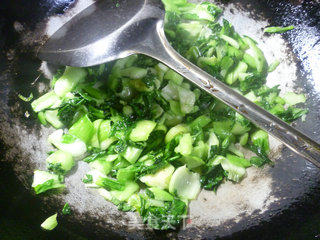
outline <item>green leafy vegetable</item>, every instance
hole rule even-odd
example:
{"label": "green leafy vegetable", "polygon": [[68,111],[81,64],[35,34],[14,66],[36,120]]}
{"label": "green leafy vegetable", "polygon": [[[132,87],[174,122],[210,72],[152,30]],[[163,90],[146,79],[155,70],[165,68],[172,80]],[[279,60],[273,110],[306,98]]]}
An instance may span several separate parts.
{"label": "green leafy vegetable", "polygon": [[27,102],[31,101],[33,99],[33,95],[31,92],[30,95],[27,97],[22,96],[24,95],[18,94],[18,96],[22,101]]}
{"label": "green leafy vegetable", "polygon": [[276,114],[283,120],[290,123],[299,118],[303,116],[308,113],[308,110],[306,109],[297,108],[293,107],[289,107],[288,109],[283,112]]}
{"label": "green leafy vegetable", "polygon": [[48,169],[49,170],[58,174],[64,174],[71,170],[75,163],[71,154],[70,153],[59,150],[49,155],[48,159],[47,157]]}
{"label": "green leafy vegetable", "polygon": [[81,180],[85,183],[92,183],[93,182],[93,178],[92,175],[88,174],[86,174],[84,179]]}
{"label": "green leafy vegetable", "polygon": [[63,214],[66,215],[70,215],[71,213],[71,209],[68,203],[66,203],[63,208],[62,211]]}
{"label": "green leafy vegetable", "polygon": [[120,190],[118,191],[124,190],[124,188],[125,186],[121,183],[115,180],[108,178],[99,178],[97,182],[96,183],[97,185],[102,187],[108,190]]}
{"label": "green leafy vegetable", "polygon": [[279,60],[276,60],[270,64],[268,68],[268,72],[272,72],[275,71],[278,66],[279,66],[280,62]]}
{"label": "green leafy vegetable", "polygon": [[264,158],[263,160],[263,158],[254,156],[255,157],[251,157],[250,160],[250,162],[251,164],[256,166],[259,167],[263,167],[261,166],[265,165],[266,162]]}
{"label": "green leafy vegetable", "polygon": [[264,32],[269,33],[283,33],[290,30],[293,30],[295,27],[291,25],[292,26],[282,27],[277,26],[275,27],[268,27],[264,29]]}
{"label": "green leafy vegetable", "polygon": [[103,157],[107,155],[107,152],[105,151],[100,151],[95,153],[94,153],[83,159],[83,161],[89,163],[94,161],[99,158]]}
{"label": "green leafy vegetable", "polygon": [[64,188],[66,186],[65,185],[60,183],[60,179],[58,175],[52,174],[44,171],[36,170],[34,173],[34,177],[32,185],[36,194],[39,194],[45,192],[49,190],[54,189]]}
{"label": "green leafy vegetable", "polygon": [[75,119],[75,116],[80,115],[78,114],[82,111],[84,111],[86,110],[80,107],[84,106],[81,104],[85,103],[85,99],[78,97],[76,98],[72,98],[67,100],[61,104],[58,110],[58,116],[61,121],[68,127],[69,127],[78,119]]}
{"label": "green leafy vegetable", "polygon": [[45,230],[51,231],[52,230],[58,225],[57,218],[57,213],[47,218],[41,225],[41,227]]}
{"label": "green leafy vegetable", "polygon": [[216,191],[220,184],[222,183],[226,176],[226,172],[225,171],[221,166],[220,164],[212,167],[208,168],[204,175],[203,174],[200,180],[201,184],[201,185],[204,189],[209,190]]}
{"label": "green leafy vegetable", "polygon": [[167,202],[164,203],[164,207],[158,207],[154,206],[146,207],[146,200],[143,198],[141,198],[141,203],[140,214],[142,217],[143,222],[147,223],[149,227],[154,229],[161,230],[176,229],[179,225],[186,214],[186,208],[187,210],[186,204],[182,201],[178,199],[174,199],[173,201]]}

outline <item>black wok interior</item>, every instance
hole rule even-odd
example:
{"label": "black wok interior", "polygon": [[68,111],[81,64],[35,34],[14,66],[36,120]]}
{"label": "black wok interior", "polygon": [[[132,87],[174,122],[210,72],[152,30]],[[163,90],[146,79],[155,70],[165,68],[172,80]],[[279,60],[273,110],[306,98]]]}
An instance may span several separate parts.
{"label": "black wok interior", "polygon": [[[40,62],[34,55],[34,48],[41,43],[41,39],[28,47],[22,44],[19,34],[13,28],[14,22],[18,21],[27,29],[33,31],[39,22],[43,21],[46,17],[56,14],[63,14],[68,8],[72,8],[77,0],[62,0],[58,1],[46,0],[3,0],[0,5],[0,125],[4,124],[4,120],[19,118],[21,122],[30,129],[37,129],[36,117],[32,115],[27,119],[23,117],[26,110],[32,113],[28,102],[19,107],[14,104],[18,101],[17,93],[27,96],[29,92],[27,87],[39,74],[38,70]],[[16,175],[14,168],[15,162],[20,155],[8,155],[8,149],[13,147],[15,141],[6,142],[2,136],[7,133],[0,129],[0,239],[115,239],[119,238],[116,231],[107,232],[99,229],[94,229],[95,224],[88,222],[80,222],[70,217],[62,217],[58,228],[50,232],[42,231],[39,226],[47,216],[48,209],[55,211],[56,206],[48,205],[30,191],[22,182],[27,182],[31,183],[31,179],[22,179]],[[312,65],[310,61],[315,61],[320,68],[320,1],[307,1],[263,0],[259,1],[241,0],[231,0],[230,2],[238,2],[261,13],[268,18],[273,25],[287,25],[304,26],[301,32],[294,31],[288,32],[283,35],[288,42],[297,59],[299,70],[297,74],[299,78],[307,80],[311,78]],[[310,178],[306,177],[304,184],[310,184],[310,191],[285,210],[272,217],[270,221],[262,222],[258,226],[251,227],[228,236],[220,236],[204,235],[204,239],[211,239],[216,237],[222,239],[320,239],[320,200],[319,170],[313,168],[314,176]],[[162,238],[169,236],[157,232],[149,238]],[[316,112],[320,113],[320,106],[316,105]],[[48,81],[41,75],[39,81]],[[290,156],[289,152],[285,150],[283,154]],[[320,122],[320,114],[315,118]],[[304,86],[308,91],[308,85]],[[316,140],[320,140],[318,135]]]}

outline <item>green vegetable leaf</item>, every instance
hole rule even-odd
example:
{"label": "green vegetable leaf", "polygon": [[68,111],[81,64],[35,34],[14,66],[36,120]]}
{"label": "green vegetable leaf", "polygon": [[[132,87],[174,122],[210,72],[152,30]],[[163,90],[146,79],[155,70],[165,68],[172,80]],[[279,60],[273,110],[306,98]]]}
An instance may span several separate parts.
{"label": "green vegetable leaf", "polygon": [[92,154],[83,159],[83,161],[89,163],[95,161],[96,159],[104,157],[108,155],[109,154],[105,151],[101,151],[93,153]]}
{"label": "green vegetable leaf", "polygon": [[282,27],[277,26],[275,27],[268,27],[264,29],[264,32],[269,33],[283,33],[290,30],[293,30],[295,27],[291,25],[292,26]]}
{"label": "green vegetable leaf", "polygon": [[261,167],[266,164],[269,164],[273,165],[273,162],[269,159],[268,155],[264,150],[264,149],[251,143],[249,143],[246,145],[248,149],[249,149],[256,154],[259,158],[260,159],[256,158],[250,159],[250,162],[254,165]]}
{"label": "green vegetable leaf", "polygon": [[41,184],[39,184],[35,186],[34,185],[34,190],[36,194],[39,194],[47,191],[53,189],[61,188],[65,186],[62,184],[57,184],[54,179],[49,179],[51,180],[48,180]]}
{"label": "green vegetable leaf", "polygon": [[52,172],[54,172],[54,173],[63,175],[65,174],[65,170],[62,167],[61,163],[48,163],[47,169]]}
{"label": "green vegetable leaf", "polygon": [[268,68],[268,72],[272,72],[276,70],[275,69],[279,66],[280,62],[279,60],[276,60],[270,64]]}
{"label": "green vegetable leaf", "polygon": [[108,190],[116,190],[120,191],[124,190],[125,187],[124,184],[120,183],[119,181],[108,178],[104,178],[100,177],[96,182],[96,185],[100,186]]}
{"label": "green vegetable leaf", "polygon": [[33,95],[31,92],[30,95],[27,97],[22,96],[24,95],[18,94],[18,96],[22,101],[27,102],[31,101],[33,99]]}
{"label": "green vegetable leaf", "polygon": [[66,203],[63,208],[62,211],[63,214],[66,215],[70,215],[71,213],[71,209],[68,203]]}
{"label": "green vegetable leaf", "polygon": [[42,229],[50,231],[54,229],[58,224],[57,219],[57,213],[47,218],[41,225]]}
{"label": "green vegetable leaf", "polygon": [[82,179],[82,182],[87,183],[92,183],[93,182],[93,178],[92,175],[88,174],[86,174],[84,179]]}
{"label": "green vegetable leaf", "polygon": [[202,175],[200,180],[201,184],[202,187],[207,190],[211,190],[215,192],[220,185],[223,181],[227,175],[227,174],[220,164],[212,167],[208,168],[206,172]]}
{"label": "green vegetable leaf", "polygon": [[61,143],[70,144],[76,141],[77,139],[78,138],[73,135],[69,134],[64,134],[62,137]]}
{"label": "green vegetable leaf", "polygon": [[299,118],[308,113],[308,110],[306,109],[297,108],[293,107],[289,107],[288,109],[281,113],[277,114],[277,116],[281,118],[283,120],[290,123]]}
{"label": "green vegetable leaf", "polygon": [[47,181],[34,187],[34,189],[37,195],[38,194],[42,193],[48,190],[53,188],[54,184],[54,179],[51,179]]}
{"label": "green vegetable leaf", "polygon": [[264,159],[260,157],[258,157],[254,156],[250,158],[250,162],[253,166],[254,165],[258,167],[261,167],[266,164],[266,163],[265,159]]}
{"label": "green vegetable leaf", "polygon": [[73,98],[69,99],[62,103],[58,109],[58,116],[60,120],[65,126],[69,127],[75,122],[82,116],[86,114],[87,110],[87,109],[83,107],[86,102],[86,100],[80,97],[75,97],[77,98]]}
{"label": "green vegetable leaf", "polygon": [[186,216],[186,212],[187,208],[186,204],[182,201],[176,198],[172,201],[168,202],[164,202],[164,207],[158,207],[154,206],[146,207],[146,200],[140,196],[141,202],[140,214],[142,217],[143,222],[147,223],[149,227],[159,230],[165,230],[172,229],[174,230],[178,228],[182,221]]}
{"label": "green vegetable leaf", "polygon": [[125,202],[121,202],[118,204],[114,204],[118,206],[118,210],[121,211],[126,212],[130,211],[134,211],[136,209],[134,208]]}

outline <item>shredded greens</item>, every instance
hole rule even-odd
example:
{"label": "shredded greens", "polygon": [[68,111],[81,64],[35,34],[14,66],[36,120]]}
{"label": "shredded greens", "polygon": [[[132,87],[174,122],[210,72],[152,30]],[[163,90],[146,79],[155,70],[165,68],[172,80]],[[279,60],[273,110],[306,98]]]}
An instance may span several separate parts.
{"label": "shredded greens", "polygon": [[[35,171],[33,186],[36,193],[39,194],[51,189],[64,189],[63,175],[67,175],[75,164],[75,159],[81,159],[89,165],[91,169],[81,180],[87,187],[96,188],[103,197],[114,204],[122,211],[137,211],[148,226],[159,230],[176,229],[187,215],[188,202],[196,198],[201,188],[215,192],[224,181],[238,182],[246,176],[246,167],[260,167],[272,163],[268,156],[270,150],[268,134],[228,107],[191,84],[181,76],[158,61],[142,55],[133,55],[115,62],[111,70],[105,64],[89,68],[80,68],[68,67],[60,70],[51,82],[51,91],[33,101],[31,105],[43,125],[48,123],[57,129],[50,135],[48,141],[58,149],[47,157],[48,171]],[[288,93],[281,98],[279,86],[269,87],[265,85],[267,75],[279,65],[278,60],[269,66],[263,54],[254,40],[247,36],[240,36],[225,18],[220,25],[218,20],[222,10],[212,3],[204,2],[200,4],[189,3],[185,0],[163,0],[166,9],[165,30],[167,37],[174,48],[189,60],[210,74],[234,88],[249,99],[287,122],[291,122],[307,113],[306,109],[294,107],[307,99],[301,94]],[[243,149],[253,152],[257,155],[248,159]],[[65,214],[70,214],[70,208],[67,203],[61,211]]]}

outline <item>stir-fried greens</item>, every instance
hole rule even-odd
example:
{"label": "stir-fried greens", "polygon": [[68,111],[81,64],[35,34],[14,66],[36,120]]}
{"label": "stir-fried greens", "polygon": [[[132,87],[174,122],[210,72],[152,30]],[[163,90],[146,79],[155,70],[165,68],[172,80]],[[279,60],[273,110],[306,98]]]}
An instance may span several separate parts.
{"label": "stir-fried greens", "polygon": [[[57,129],[47,139],[57,150],[47,157],[47,171],[35,170],[33,186],[37,194],[53,189],[64,189],[63,179],[79,159],[89,164],[91,170],[81,179],[87,187],[96,188],[103,197],[114,204],[122,211],[137,211],[150,228],[163,230],[177,227],[187,214],[188,202],[196,198],[202,188],[214,192],[227,179],[238,183],[246,174],[246,168],[253,166],[258,167],[271,162],[267,156],[270,150],[268,134],[228,107],[191,84],[181,76],[161,63],[143,55],[134,55],[116,61],[109,72],[105,65],[88,68],[80,68],[66,67],[58,72],[51,82],[52,90],[32,102],[32,108],[37,113],[42,124],[49,124]],[[165,31],[170,42],[184,57],[243,94],[249,99],[287,122],[291,122],[308,112],[293,105],[306,101],[302,94],[288,93],[281,98],[279,86],[269,88],[265,84],[268,71],[274,70],[279,63],[269,66],[262,52],[255,41],[247,36],[240,36],[226,19],[220,25],[217,20],[222,11],[216,5],[206,2],[199,4],[188,3],[184,0],[163,0],[166,8],[166,18]],[[257,155],[249,159],[245,156],[243,149],[250,150]],[[63,209],[64,214],[70,214],[70,208],[68,204]]]}

